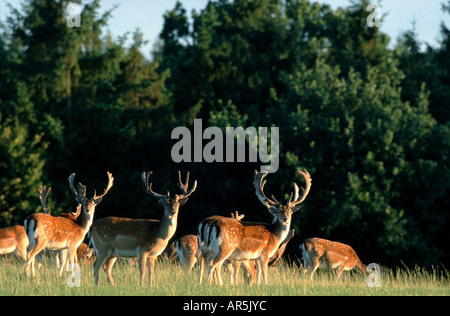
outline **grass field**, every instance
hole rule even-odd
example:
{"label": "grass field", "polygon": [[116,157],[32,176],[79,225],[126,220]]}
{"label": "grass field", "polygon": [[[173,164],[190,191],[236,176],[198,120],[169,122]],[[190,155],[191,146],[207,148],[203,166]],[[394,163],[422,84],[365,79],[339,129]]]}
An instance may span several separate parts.
{"label": "grass field", "polygon": [[36,279],[26,279],[23,264],[15,259],[8,259],[0,256],[0,296],[26,295],[67,296],[79,295],[88,296],[189,296],[282,296],[336,295],[377,296],[406,296],[429,295],[450,296],[449,272],[441,266],[427,270],[418,267],[409,269],[405,267],[394,269],[381,268],[381,287],[367,287],[366,280],[367,276],[360,273],[347,274],[344,280],[336,280],[336,275],[332,271],[317,270],[313,281],[307,280],[300,271],[298,263],[283,263],[269,269],[269,285],[258,286],[241,284],[234,286],[230,285],[226,270],[222,273],[225,285],[221,287],[216,285],[198,284],[196,268],[189,273],[176,263],[170,263],[164,258],[160,259],[155,268],[156,274],[153,287],[149,287],[147,283],[142,288],[138,284],[139,273],[136,267],[130,267],[123,263],[116,264],[113,270],[113,276],[117,287],[111,287],[107,282],[105,273],[101,271],[100,279],[102,284],[99,288],[94,285],[93,271],[91,266],[82,266],[80,276],[80,287],[68,287],[67,280],[70,276],[70,272],[66,272],[60,277],[55,266],[52,262],[44,262],[38,271]]}

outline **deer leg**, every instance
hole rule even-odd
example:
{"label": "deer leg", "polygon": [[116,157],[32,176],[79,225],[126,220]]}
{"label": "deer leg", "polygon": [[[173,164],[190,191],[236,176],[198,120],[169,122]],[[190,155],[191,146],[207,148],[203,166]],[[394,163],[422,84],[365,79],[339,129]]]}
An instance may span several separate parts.
{"label": "deer leg", "polygon": [[228,272],[230,276],[230,281],[233,286],[234,284],[234,279],[235,263],[236,261],[232,262],[234,261],[229,260],[225,260],[224,263],[226,265]]}
{"label": "deer leg", "polygon": [[231,279],[232,283],[231,281],[232,286],[234,284],[238,285],[239,272],[241,264],[241,261],[234,261],[233,264],[234,271],[233,278]]}
{"label": "deer leg", "polygon": [[138,260],[140,275],[140,285],[143,286],[144,276],[145,278],[146,263],[148,255],[148,253],[138,253]]}
{"label": "deer leg", "polygon": [[60,271],[59,270],[59,275],[62,276],[64,270],[67,264],[69,254],[68,249],[61,249],[58,255],[58,252],[56,252],[56,259],[57,265]]}
{"label": "deer leg", "polygon": [[265,285],[268,285],[268,258],[269,257],[265,256],[259,259],[261,267],[260,266],[262,274]]}
{"label": "deer leg", "polygon": [[[213,260],[211,261],[208,273],[208,284],[212,284],[212,281],[215,271],[217,274],[218,282],[221,286],[223,283],[220,274],[220,270],[223,263],[224,259],[220,260]],[[217,271],[217,269],[219,269],[218,272]]]}
{"label": "deer leg", "polygon": [[194,256],[190,256],[189,263],[189,267],[188,272],[190,272],[194,266],[197,260],[198,259]]}
{"label": "deer leg", "polygon": [[200,256],[200,260],[198,268],[198,283],[201,284],[202,282],[203,275],[203,271],[205,263],[205,259],[202,253]]}
{"label": "deer leg", "polygon": [[111,286],[115,286],[112,276],[112,268],[117,259],[117,257],[110,257],[103,266],[104,268],[104,270],[107,276],[108,281]]}
{"label": "deer leg", "polygon": [[345,267],[345,264],[341,264],[338,269],[337,274],[337,280],[339,280],[340,279]]}
{"label": "deer leg", "polygon": [[261,270],[261,265],[259,260],[255,260],[256,276],[256,284],[258,285],[260,284]]}
{"label": "deer leg", "polygon": [[256,272],[255,261],[253,260],[245,260],[241,262],[244,266],[245,270],[245,281],[247,284],[251,284],[255,281],[256,277]]}
{"label": "deer leg", "polygon": [[313,275],[318,268],[320,264],[319,260],[318,258],[314,258],[310,264],[307,269],[309,275],[309,279],[311,280],[313,279]]}
{"label": "deer leg", "polygon": [[154,268],[157,257],[158,256],[149,256],[148,259],[149,265],[148,270],[149,268],[149,286],[152,286],[153,282]]}
{"label": "deer leg", "polygon": [[30,266],[32,271],[32,276],[35,277],[35,259],[36,255],[40,253],[45,246],[47,242],[40,242],[37,239],[36,243],[33,248],[28,251],[27,256],[26,272],[26,276],[29,277],[30,275]]}
{"label": "deer leg", "polygon": [[[97,250],[97,257],[93,265],[95,281],[95,283],[98,287],[99,285],[99,268],[102,267],[107,260],[110,256],[111,255],[111,251],[106,251],[108,252],[103,253]],[[112,281],[112,276],[111,279]]]}

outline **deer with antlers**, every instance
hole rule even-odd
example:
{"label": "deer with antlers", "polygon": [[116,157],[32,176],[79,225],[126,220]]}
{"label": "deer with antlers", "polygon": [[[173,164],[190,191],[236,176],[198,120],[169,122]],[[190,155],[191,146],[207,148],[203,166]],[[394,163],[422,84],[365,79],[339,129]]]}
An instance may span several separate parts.
{"label": "deer with antlers", "polygon": [[341,243],[319,238],[309,238],[300,245],[305,267],[304,274],[308,273],[311,280],[312,280],[314,272],[320,267],[331,269],[338,269],[337,275],[337,279],[339,279],[344,271],[355,269],[366,274],[366,266],[361,261],[351,246]]}
{"label": "deer with antlers", "polygon": [[195,181],[193,187],[188,190],[189,177],[189,173],[187,174],[186,183],[183,184],[180,171],[178,174],[179,182],[178,186],[184,194],[171,197],[169,192],[165,195],[157,193],[152,190],[152,183],[149,183],[149,179],[152,172],[142,172],[142,178],[148,194],[158,199],[159,204],[164,207],[164,212],[161,220],[143,219],[135,219],[112,217],[101,219],[94,223],[91,230],[91,241],[97,255],[97,259],[94,263],[94,268],[95,284],[99,286],[99,268],[105,265],[104,269],[109,283],[114,287],[114,282],[112,276],[111,271],[117,257],[137,257],[140,271],[140,285],[143,285],[147,259],[149,264],[149,285],[152,286],[155,262],[157,258],[165,249],[169,241],[176,231],[179,208],[187,202],[188,198],[196,189],[197,185],[197,181]]}
{"label": "deer with antlers", "polygon": [[44,213],[38,213],[30,215],[26,222],[26,229],[29,241],[27,257],[26,272],[27,277],[30,276],[30,267],[33,278],[35,276],[34,261],[36,255],[45,248],[49,250],[55,250],[68,249],[69,252],[68,257],[69,263],[76,264],[76,255],[77,249],[84,239],[92,224],[96,206],[102,201],[102,199],[112,187],[114,179],[111,173],[107,172],[108,180],[108,184],[102,195],[97,196],[95,191],[93,197],[89,199],[85,197],[86,187],[79,183],[76,190],[73,181],[76,174],[72,174],[69,178],[69,185],[76,200],[83,207],[80,216],[76,219],[51,215]]}
{"label": "deer with antlers", "polygon": [[[51,215],[51,211],[46,202],[48,196],[52,188],[44,185],[38,189],[39,197],[44,213]],[[56,252],[55,258],[56,260],[56,266],[60,269],[59,273],[61,276],[66,266],[68,254],[68,248],[64,248]],[[78,203],[77,207],[75,212],[65,213],[61,213],[56,216],[67,218],[76,221],[81,213],[82,206]],[[85,196],[86,192],[81,187],[78,193]],[[28,217],[25,221],[25,227],[28,227]],[[32,263],[31,261],[32,270],[34,270],[34,259]]]}
{"label": "deer with antlers", "polygon": [[212,284],[213,273],[217,270],[220,285],[224,284],[220,275],[220,269],[225,259],[238,260],[255,260],[257,271],[257,283],[259,284],[262,276],[265,284],[267,284],[267,271],[269,258],[275,255],[280,245],[286,238],[290,231],[291,217],[294,212],[296,212],[309,193],[311,185],[311,179],[309,174],[306,170],[297,172],[303,176],[306,183],[306,187],[303,191],[302,197],[299,197],[299,187],[294,183],[294,193],[291,193],[288,202],[284,205],[279,202],[272,196],[272,199],[267,198],[263,191],[265,186],[267,173],[260,173],[255,170],[254,181],[255,193],[260,201],[268,210],[274,218],[272,224],[249,223],[245,223],[230,219],[225,218],[216,220],[210,224],[210,245],[213,249],[215,256],[210,267],[208,274],[208,283]]}

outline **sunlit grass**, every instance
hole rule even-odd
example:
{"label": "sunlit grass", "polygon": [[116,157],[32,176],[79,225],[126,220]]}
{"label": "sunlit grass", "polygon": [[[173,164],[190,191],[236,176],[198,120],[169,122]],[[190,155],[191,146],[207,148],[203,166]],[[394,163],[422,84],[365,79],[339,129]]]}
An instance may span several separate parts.
{"label": "sunlit grass", "polygon": [[13,258],[0,257],[0,295],[4,296],[21,295],[42,295],[51,296],[55,295],[116,296],[143,295],[174,296],[269,296],[346,295],[450,295],[449,273],[444,267],[440,266],[429,269],[418,267],[411,268],[401,267],[394,269],[381,268],[381,287],[368,287],[366,282],[367,276],[361,273],[344,273],[345,277],[342,281],[336,279],[336,274],[330,271],[318,270],[312,281],[304,277],[299,262],[283,263],[275,267],[269,268],[269,286],[244,285],[241,277],[240,284],[231,286],[228,274],[225,269],[222,274],[225,284],[221,286],[215,285],[208,285],[205,277],[202,284],[197,284],[197,270],[187,271],[177,263],[169,263],[167,259],[161,259],[156,263],[153,287],[148,287],[148,274],[145,275],[145,286],[139,286],[139,273],[137,267],[131,267],[122,262],[115,265],[112,273],[117,287],[111,287],[108,283],[104,272],[100,270],[100,287],[95,286],[92,266],[81,266],[80,287],[68,287],[67,280],[70,276],[70,272],[65,272],[60,277],[53,262],[47,258],[38,271],[35,279],[26,279],[23,263]]}

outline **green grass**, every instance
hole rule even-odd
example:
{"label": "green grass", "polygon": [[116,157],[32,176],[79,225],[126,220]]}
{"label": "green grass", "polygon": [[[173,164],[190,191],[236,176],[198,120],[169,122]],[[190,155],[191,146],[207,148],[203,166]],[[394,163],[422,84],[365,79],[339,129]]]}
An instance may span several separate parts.
{"label": "green grass", "polygon": [[95,287],[92,266],[81,266],[81,286],[71,288],[67,286],[67,280],[71,273],[66,272],[60,277],[56,268],[52,262],[44,262],[37,272],[37,277],[33,279],[26,279],[23,264],[14,258],[0,257],[0,296],[25,295],[25,296],[36,295],[55,296],[78,295],[89,296],[93,295],[102,296],[139,296],[144,295],[173,296],[284,296],[330,295],[383,296],[450,295],[449,272],[442,267],[437,267],[427,270],[419,267],[411,268],[404,267],[393,269],[381,268],[381,287],[368,287],[366,281],[367,276],[360,273],[345,274],[345,280],[336,280],[336,275],[332,271],[318,270],[314,276],[314,280],[310,281],[303,276],[297,263],[285,263],[269,268],[269,286],[244,285],[242,281],[239,285],[233,286],[229,284],[228,273],[223,270],[224,286],[197,284],[197,269],[188,273],[176,263],[170,263],[165,259],[161,259],[157,262],[153,287],[147,286],[148,275],[145,276],[145,286],[141,287],[138,284],[139,273],[136,267],[130,267],[123,263],[115,264],[113,271],[113,276],[117,287],[111,287],[107,282],[105,273],[101,271],[100,277],[101,287]]}

